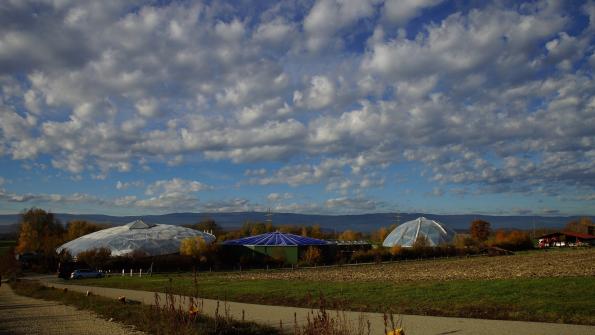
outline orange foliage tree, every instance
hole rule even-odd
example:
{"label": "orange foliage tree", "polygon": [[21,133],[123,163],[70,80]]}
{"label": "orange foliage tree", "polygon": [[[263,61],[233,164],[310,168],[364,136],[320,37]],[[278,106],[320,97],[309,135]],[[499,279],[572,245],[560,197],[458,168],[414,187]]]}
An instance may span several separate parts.
{"label": "orange foliage tree", "polygon": [[389,231],[386,227],[382,227],[377,230],[378,231],[373,232],[371,236],[371,240],[377,242],[382,242],[385,240],[389,233]]}
{"label": "orange foliage tree", "polygon": [[29,252],[33,252],[42,253],[46,255],[51,255],[55,253],[55,248],[63,242],[64,228],[57,218],[53,214],[37,208],[32,208],[20,214],[19,234],[17,248],[18,253]]}
{"label": "orange foliage tree", "polygon": [[303,261],[308,264],[313,265],[317,265],[322,259],[322,255],[320,249],[316,247],[312,246],[310,246],[306,251],[303,256]]}
{"label": "orange foliage tree", "polygon": [[503,248],[509,250],[525,250],[533,248],[533,244],[531,239],[528,233],[526,232],[515,230],[507,232],[503,230],[498,230],[495,235],[493,239],[489,241],[489,244],[495,246]]}
{"label": "orange foliage tree", "polygon": [[567,224],[566,225],[564,230],[567,231],[585,234],[595,234],[595,225],[592,220],[588,217],[581,217],[580,219],[573,221],[572,221]]}
{"label": "orange foliage tree", "polygon": [[338,236],[338,240],[351,241],[353,241],[358,240],[362,238],[362,234],[360,232],[356,232],[351,230],[347,230],[343,232]]}
{"label": "orange foliage tree", "polygon": [[104,225],[92,223],[82,220],[76,220],[68,223],[66,227],[65,241],[70,241],[75,239],[81,236],[86,235],[90,233],[104,229],[109,227],[108,225]]}

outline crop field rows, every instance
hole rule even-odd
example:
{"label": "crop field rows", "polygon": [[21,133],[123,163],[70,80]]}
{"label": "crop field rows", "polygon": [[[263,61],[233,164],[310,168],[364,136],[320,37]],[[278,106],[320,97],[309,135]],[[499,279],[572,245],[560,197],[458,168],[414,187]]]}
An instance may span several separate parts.
{"label": "crop field rows", "polygon": [[595,249],[585,249],[583,250],[567,250],[537,251],[510,256],[462,258],[376,264],[367,265],[275,271],[258,271],[229,273],[222,275],[228,279],[244,280],[259,279],[313,281],[377,281],[400,282],[423,281],[472,280],[553,277],[584,276],[595,276]]}

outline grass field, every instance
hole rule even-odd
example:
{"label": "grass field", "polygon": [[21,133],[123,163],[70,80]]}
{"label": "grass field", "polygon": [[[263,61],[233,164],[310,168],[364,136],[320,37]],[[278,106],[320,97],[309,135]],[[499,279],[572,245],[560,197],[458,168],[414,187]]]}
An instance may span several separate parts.
{"label": "grass field", "polygon": [[[574,323],[595,325],[595,272],[592,258],[595,254],[595,250],[550,252],[545,256],[557,269],[549,274],[525,267],[533,260],[538,263],[543,261],[544,253],[532,253],[503,257],[410,262],[406,264],[392,264],[291,271],[254,271],[243,273],[206,273],[199,275],[197,290],[200,297],[255,303],[309,307],[319,307],[319,296],[323,296],[330,304],[342,309],[413,314]],[[155,291],[170,290],[178,294],[193,295],[195,289],[192,276],[188,274],[171,274],[140,278],[116,276],[97,280],[85,280],[76,283],[82,284]],[[395,273],[407,273],[406,278],[401,280],[388,280]],[[379,269],[391,271],[391,276],[377,276]],[[506,272],[507,277],[494,279],[492,273]],[[485,276],[479,275],[482,265],[485,270]],[[571,276],[563,276],[565,269]],[[466,273],[474,273],[471,280]],[[442,277],[426,274],[437,273]],[[336,275],[341,271],[347,271],[342,275]]]}
{"label": "grass field", "polygon": [[0,240],[0,256],[7,254],[9,249],[12,247],[16,246],[16,241],[8,240]]}

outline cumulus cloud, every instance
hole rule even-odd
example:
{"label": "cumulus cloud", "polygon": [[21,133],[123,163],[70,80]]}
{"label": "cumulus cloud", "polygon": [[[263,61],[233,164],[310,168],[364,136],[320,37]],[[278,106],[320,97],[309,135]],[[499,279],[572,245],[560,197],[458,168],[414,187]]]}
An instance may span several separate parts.
{"label": "cumulus cloud", "polygon": [[271,193],[267,195],[267,200],[270,202],[278,202],[284,200],[292,199],[293,197],[293,195],[289,193]]}
{"label": "cumulus cloud", "polygon": [[374,8],[373,1],[361,0],[349,0],[345,1],[325,0],[318,0],[310,10],[303,23],[304,29],[307,34],[306,45],[309,50],[314,51],[318,51],[327,46],[332,39],[336,32],[356,22],[361,19],[368,17],[374,14]]}
{"label": "cumulus cloud", "polygon": [[[458,189],[554,196],[574,192],[587,201],[595,186],[595,87],[591,75],[595,60],[593,52],[594,4],[587,1],[578,13],[557,2],[474,4],[463,10],[442,7],[439,1],[348,1],[322,0],[311,3],[265,5],[258,15],[235,2],[230,5],[206,4],[196,1],[132,5],[122,2],[8,2],[0,8],[0,157],[23,162],[26,167],[39,163],[77,178],[109,179],[119,190],[145,186],[145,198],[120,197],[119,203],[158,208],[183,204],[187,209],[202,206],[195,193],[210,189],[211,180],[166,179],[134,185],[130,177],[109,175],[132,173],[138,169],[195,167],[202,162],[239,165],[232,184],[304,186],[317,185],[337,200],[326,203],[294,205],[305,210],[360,206],[353,198],[386,186],[390,169],[414,166],[415,172],[447,194]],[[251,205],[234,199],[220,203],[212,201],[209,208],[243,208]],[[28,199],[28,195],[3,193],[5,201]],[[589,19],[588,25],[575,27],[576,14]],[[430,19],[422,15],[430,10],[445,11]]]}
{"label": "cumulus cloud", "polygon": [[159,180],[147,186],[145,194],[149,195],[162,194],[167,194],[165,195],[188,193],[198,192],[211,189],[213,188],[198,181],[192,180],[187,180],[179,178],[174,178],[170,180]]}
{"label": "cumulus cloud", "polygon": [[417,17],[424,8],[432,7],[442,2],[442,0],[387,0],[384,5],[383,13],[386,19],[392,23],[403,25],[407,23],[411,19]]}
{"label": "cumulus cloud", "polygon": [[125,190],[132,187],[143,187],[144,185],[144,181],[140,180],[136,181],[127,182],[117,181],[116,185],[116,189],[121,190]]}

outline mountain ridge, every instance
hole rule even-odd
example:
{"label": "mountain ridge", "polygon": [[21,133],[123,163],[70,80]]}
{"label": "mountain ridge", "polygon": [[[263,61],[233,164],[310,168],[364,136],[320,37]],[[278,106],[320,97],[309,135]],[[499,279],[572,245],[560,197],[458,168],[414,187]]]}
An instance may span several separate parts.
{"label": "mountain ridge", "polygon": [[[58,219],[64,223],[75,220],[84,220],[97,223],[105,223],[115,225],[121,225],[141,218],[148,223],[156,223],[180,225],[196,223],[206,218],[212,219],[225,229],[232,229],[240,227],[245,221],[260,222],[265,220],[265,212],[241,212],[201,213],[183,212],[157,215],[131,216],[115,216],[100,214],[77,214],[55,213]],[[439,221],[456,230],[466,230],[473,219],[481,219],[490,222],[493,229],[522,229],[526,230],[536,228],[561,228],[567,223],[581,216],[503,216],[468,214],[447,215],[423,213],[400,213],[400,224],[420,216]],[[395,213],[378,213],[343,215],[327,215],[284,213],[273,213],[272,220],[274,225],[308,225],[319,224],[323,229],[341,231],[349,229],[365,232],[369,232],[384,226],[387,227],[397,222]],[[0,215],[0,232],[15,226],[19,219],[19,214]]]}

